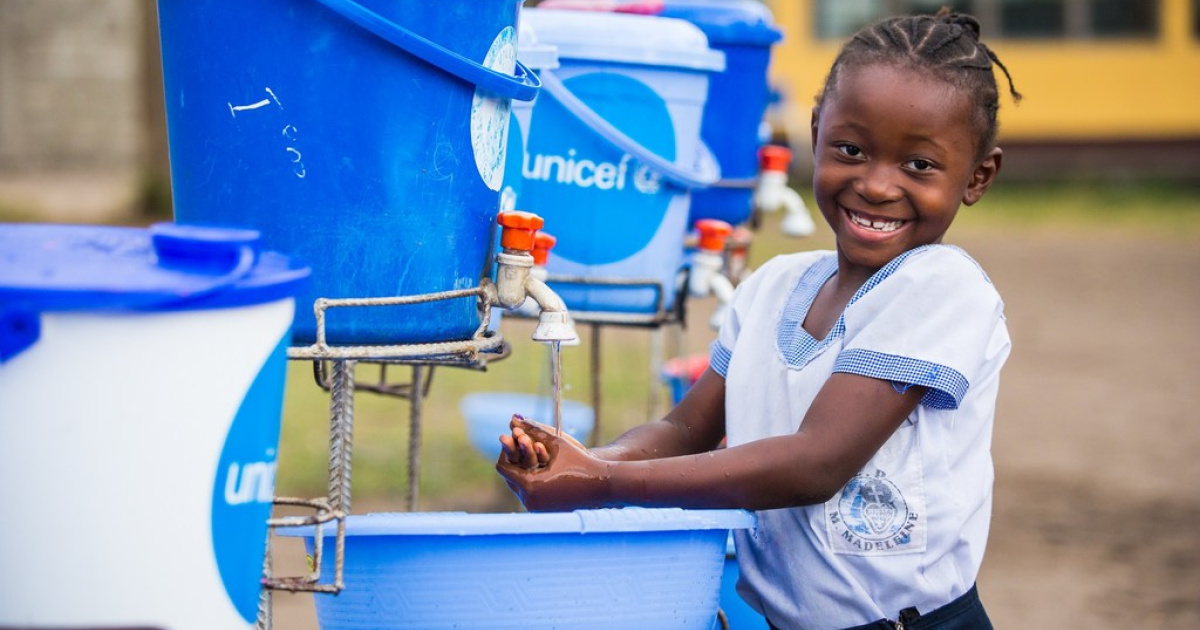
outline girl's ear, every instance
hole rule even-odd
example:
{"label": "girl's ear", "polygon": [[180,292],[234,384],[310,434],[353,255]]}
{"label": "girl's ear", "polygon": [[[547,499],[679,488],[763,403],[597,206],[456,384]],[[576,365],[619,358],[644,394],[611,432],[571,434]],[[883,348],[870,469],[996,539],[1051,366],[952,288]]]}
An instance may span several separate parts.
{"label": "girl's ear", "polygon": [[1001,168],[1002,162],[1002,150],[998,147],[994,147],[975,168],[963,197],[963,203],[968,206],[973,205],[980,200],[996,178]]}
{"label": "girl's ear", "polygon": [[820,110],[818,105],[812,108],[811,129],[811,148],[815,155],[817,148],[817,140],[819,117]]}

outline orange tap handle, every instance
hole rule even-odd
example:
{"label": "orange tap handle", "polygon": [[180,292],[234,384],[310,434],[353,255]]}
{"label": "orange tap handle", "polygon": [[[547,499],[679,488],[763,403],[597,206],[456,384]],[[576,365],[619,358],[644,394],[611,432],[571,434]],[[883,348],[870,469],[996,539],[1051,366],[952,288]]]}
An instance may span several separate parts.
{"label": "orange tap handle", "polygon": [[501,211],[498,216],[498,223],[502,227],[501,244],[503,248],[526,251],[531,251],[534,247],[536,231],[544,226],[544,220],[536,214],[519,211]]}
{"label": "orange tap handle", "polygon": [[543,267],[547,264],[550,251],[556,245],[557,238],[545,232],[539,232],[535,235],[532,253],[535,265]]}
{"label": "orange tap handle", "polygon": [[724,250],[727,237],[732,233],[733,229],[729,223],[715,219],[702,219],[696,222],[695,226],[699,234],[699,249],[712,252],[720,252]]}
{"label": "orange tap handle", "polygon": [[763,145],[759,151],[759,157],[760,167],[762,171],[786,172],[792,160],[793,154],[791,150],[786,147],[775,145]]}

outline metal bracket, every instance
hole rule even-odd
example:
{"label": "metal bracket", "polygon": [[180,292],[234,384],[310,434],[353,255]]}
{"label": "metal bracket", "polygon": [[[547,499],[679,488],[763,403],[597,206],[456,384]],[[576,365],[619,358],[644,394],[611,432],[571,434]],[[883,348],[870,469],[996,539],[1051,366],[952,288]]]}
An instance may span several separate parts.
{"label": "metal bracket", "polygon": [[[263,585],[268,589],[292,592],[339,593],[344,587],[344,575],[345,514],[339,510],[333,509],[327,499],[307,499],[287,497],[277,497],[273,503],[278,506],[295,506],[312,508],[316,513],[312,516],[279,517],[268,519],[268,528],[315,526],[313,549],[308,575],[289,577],[276,577],[271,574],[269,566],[264,573]],[[334,575],[332,584],[319,583],[320,570],[324,549],[324,525],[335,520],[337,529],[335,538]]]}

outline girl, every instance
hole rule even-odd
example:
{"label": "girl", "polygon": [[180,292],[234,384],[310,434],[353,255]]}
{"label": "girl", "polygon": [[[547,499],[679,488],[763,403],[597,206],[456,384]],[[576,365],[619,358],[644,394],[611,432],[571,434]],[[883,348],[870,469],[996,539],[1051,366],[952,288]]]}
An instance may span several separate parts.
{"label": "girl", "polygon": [[778,630],[830,630],[842,628],[991,628],[974,586],[988,533],[993,479],[990,445],[999,374],[1010,348],[1001,299],[981,268],[961,249],[941,243],[960,206],[979,202],[1001,169],[1002,153],[996,145],[998,95],[992,64],[1008,71],[980,40],[977,20],[944,10],[937,15],[888,19],[860,31],[840,50],[813,111],[814,195],[836,238],[837,249],[776,256],[741,284],[711,352],[711,366],[667,417],[631,430],[609,445],[589,451],[539,425],[515,418],[496,467],[530,511],[630,505],[757,510],[757,529],[735,534],[743,597]]}

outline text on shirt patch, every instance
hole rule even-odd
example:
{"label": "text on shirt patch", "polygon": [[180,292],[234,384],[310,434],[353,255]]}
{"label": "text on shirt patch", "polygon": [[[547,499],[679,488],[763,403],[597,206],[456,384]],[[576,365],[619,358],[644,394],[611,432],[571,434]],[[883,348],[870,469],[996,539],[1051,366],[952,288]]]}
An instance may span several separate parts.
{"label": "text on shirt patch", "polygon": [[[864,472],[854,477],[826,507],[831,544],[835,550],[845,553],[873,554],[918,551],[914,546],[914,534],[924,534],[924,526],[920,513],[915,510],[899,488],[884,471],[877,469],[870,473]],[[924,548],[923,535],[919,547]]]}

